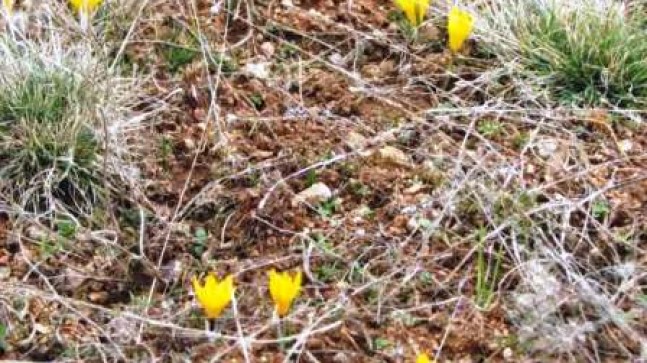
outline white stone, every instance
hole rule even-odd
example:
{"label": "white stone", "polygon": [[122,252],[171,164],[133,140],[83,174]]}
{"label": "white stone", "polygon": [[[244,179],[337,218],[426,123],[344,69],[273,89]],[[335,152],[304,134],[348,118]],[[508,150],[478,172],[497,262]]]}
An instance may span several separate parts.
{"label": "white stone", "polygon": [[0,280],[4,281],[5,280],[9,279],[11,275],[11,270],[9,267],[5,266],[0,266]]}
{"label": "white stone", "polygon": [[343,56],[339,53],[335,52],[336,53],[332,53],[329,57],[329,61],[333,64],[340,67],[345,65],[345,61]]}
{"label": "white stone", "polygon": [[231,125],[237,122],[239,118],[238,117],[238,116],[234,114],[229,113],[225,115],[225,120],[227,124]]}
{"label": "white stone", "polygon": [[619,149],[623,152],[625,153],[629,151],[633,148],[633,143],[631,140],[625,139],[626,140],[621,140],[618,144]]}
{"label": "white stone", "polygon": [[332,196],[332,192],[326,184],[319,182],[304,190],[299,193],[294,197],[292,201],[292,205],[296,205],[301,202],[314,203],[318,203],[330,199]]}
{"label": "white stone", "polygon": [[412,232],[418,229],[419,225],[417,217],[414,216],[414,217],[409,218],[408,222],[407,223],[407,230],[410,232]]}
{"label": "white stone", "polygon": [[548,158],[552,156],[557,150],[559,146],[558,140],[548,138],[544,138],[546,139],[539,140],[537,144],[537,150],[539,155],[543,158]]}
{"label": "white stone", "polygon": [[510,347],[506,347],[503,351],[503,357],[505,361],[512,361],[514,357],[514,354],[511,348]]}
{"label": "white stone", "polygon": [[356,150],[364,148],[368,142],[366,138],[360,134],[352,131],[346,135],[345,143],[354,150]]}
{"label": "white stone", "polygon": [[270,77],[270,62],[258,62],[256,63],[250,63],[246,64],[242,71],[246,74],[255,78],[264,80]]}
{"label": "white stone", "polygon": [[409,159],[407,155],[402,151],[394,147],[390,146],[386,146],[378,151],[378,156],[380,160],[385,162],[392,163],[397,165],[408,166],[409,164]]}
{"label": "white stone", "polygon": [[195,150],[196,146],[196,145],[193,139],[189,138],[186,138],[183,140],[184,146],[187,150],[191,151]]}
{"label": "white stone", "polygon": [[221,12],[223,1],[219,1],[210,7],[210,13],[213,15],[217,15]]}
{"label": "white stone", "polygon": [[270,42],[265,42],[261,44],[260,49],[263,54],[264,55],[268,58],[271,58],[275,53],[275,49],[274,45]]}

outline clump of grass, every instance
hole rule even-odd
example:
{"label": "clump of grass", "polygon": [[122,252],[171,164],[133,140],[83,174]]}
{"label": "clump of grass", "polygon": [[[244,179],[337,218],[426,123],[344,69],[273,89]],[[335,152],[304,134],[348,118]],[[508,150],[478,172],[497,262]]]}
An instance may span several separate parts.
{"label": "clump of grass", "polygon": [[183,46],[175,45],[167,45],[163,53],[168,68],[171,73],[176,73],[184,67],[192,62],[199,55],[198,51]]}
{"label": "clump of grass", "polygon": [[[124,89],[123,85],[86,45],[62,47],[59,38],[53,37],[37,42],[5,36],[0,39],[0,197],[21,209],[34,212],[49,211],[62,208],[77,214],[90,214],[93,208],[101,205],[107,195],[113,168],[122,163],[123,146],[106,148],[106,131],[112,137],[115,145],[122,144],[121,131],[115,123],[123,121],[124,97],[107,91],[118,92]],[[109,121],[108,116],[117,118]]]}
{"label": "clump of grass", "polygon": [[644,28],[647,15],[639,11],[625,9],[620,3],[608,0],[549,1],[537,0],[496,0],[491,2],[486,11],[483,36],[487,49],[505,61],[519,63],[525,80],[550,91],[551,96],[561,103],[580,106],[595,105],[630,107],[647,106],[647,34]]}

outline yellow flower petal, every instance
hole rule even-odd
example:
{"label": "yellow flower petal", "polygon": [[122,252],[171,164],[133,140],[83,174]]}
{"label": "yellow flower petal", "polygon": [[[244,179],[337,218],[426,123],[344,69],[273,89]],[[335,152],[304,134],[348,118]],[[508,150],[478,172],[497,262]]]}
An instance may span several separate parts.
{"label": "yellow flower petal", "polygon": [[299,294],[301,288],[302,278],[301,272],[299,270],[293,277],[287,272],[278,273],[275,269],[271,269],[268,274],[269,280],[269,289],[270,295],[275,305],[277,314],[281,317],[286,316],[294,300]]}
{"label": "yellow flower petal", "polygon": [[279,281],[282,278],[278,274],[275,269],[271,269],[269,272],[269,289],[270,295],[273,301],[275,302],[279,300],[279,299],[281,288]]}
{"label": "yellow flower petal", "polygon": [[217,288],[218,284],[216,277],[212,274],[208,274],[205,279],[204,290],[209,291],[213,291]]}
{"label": "yellow flower petal", "polygon": [[423,21],[429,6],[429,0],[394,0],[395,4],[404,14],[410,24],[415,27],[418,27]]}
{"label": "yellow flower petal", "polygon": [[104,0],[69,0],[70,4],[77,13],[83,13],[88,15],[94,12],[101,4]]}
{"label": "yellow flower petal", "polygon": [[416,361],[416,363],[431,363],[431,359],[429,357],[426,353],[421,353],[417,356]]}
{"label": "yellow flower petal", "polygon": [[449,47],[453,52],[457,52],[460,50],[472,31],[474,21],[472,15],[456,6],[454,6],[450,11],[448,17],[448,23],[447,27],[449,38]]}
{"label": "yellow flower petal", "polygon": [[202,290],[202,285],[201,287],[199,280],[195,277],[197,276],[193,276],[192,279],[192,283],[194,292],[196,295],[196,296],[201,294]]}
{"label": "yellow flower petal", "polygon": [[234,293],[234,283],[232,274],[228,276],[219,283],[214,274],[209,274],[205,279],[205,284],[202,286],[196,277],[191,278],[195,294],[198,301],[202,307],[205,315],[210,319],[214,319],[221,315],[222,311],[229,305]]}
{"label": "yellow flower petal", "polygon": [[302,284],[302,271],[298,270],[295,275],[293,282],[294,287],[293,292],[293,299],[297,297],[300,292]]}

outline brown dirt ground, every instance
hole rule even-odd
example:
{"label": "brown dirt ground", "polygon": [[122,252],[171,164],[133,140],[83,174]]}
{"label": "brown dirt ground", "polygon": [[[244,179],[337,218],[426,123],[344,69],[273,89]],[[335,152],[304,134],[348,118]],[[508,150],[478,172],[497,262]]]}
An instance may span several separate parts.
{"label": "brown dirt ground", "polygon": [[[479,103],[486,95],[478,90],[449,95],[459,79],[471,80],[489,61],[474,57],[453,61],[445,50],[407,44],[388,19],[390,1],[355,0],[351,2],[303,0],[289,10],[278,1],[256,1],[249,20],[242,5],[240,18],[227,25],[226,15],[210,15],[210,1],[197,1],[197,16],[192,15],[191,8],[176,0],[155,3],[126,53],[131,61],[153,68],[158,80],[150,87],[153,94],[181,88],[181,96],[171,99],[172,110],[162,116],[145,137],[154,151],[166,140],[171,144],[168,156],[152,151],[140,161],[148,183],[143,190],[148,208],[144,251],[139,250],[138,208],[127,198],[113,201],[119,248],[99,241],[97,234],[82,231],[72,247],[48,256],[37,243],[12,241],[8,218],[0,218],[0,266],[10,266],[11,275],[34,288],[7,285],[29,296],[27,308],[40,330],[28,341],[29,329],[9,337],[16,348],[3,359],[57,359],[66,346],[100,340],[101,330],[80,316],[87,316],[105,329],[120,329],[108,311],[133,310],[146,318],[201,329],[202,323],[189,295],[191,275],[209,270],[236,274],[239,312],[246,327],[261,327],[272,314],[265,287],[266,268],[309,268],[299,308],[287,323],[288,330],[299,331],[312,319],[333,309],[331,302],[346,296],[343,309],[327,320],[341,322],[333,329],[311,337],[305,346],[312,355],[302,361],[341,362],[409,362],[418,350],[433,352],[442,344],[442,362],[502,361],[506,348],[511,348],[516,362],[523,356],[504,308],[497,299],[489,310],[480,310],[470,303],[475,290],[468,231],[481,225],[483,216],[464,211],[440,221],[447,233],[423,238],[406,227],[411,217],[402,211],[414,205],[430,220],[444,206],[426,203],[444,183],[454,164],[431,171],[422,167],[430,154],[443,161],[457,158],[470,123],[497,119],[507,125],[502,134],[484,141],[470,137],[471,163],[497,164],[520,157],[515,137],[529,129],[513,115],[482,114],[477,120],[424,118],[422,113],[458,97],[467,105]],[[544,185],[543,194],[578,195],[586,183],[603,185],[609,173],[628,180],[647,169],[645,135],[617,125],[615,129],[600,128],[594,115],[570,121],[591,139],[581,144],[595,172],[581,176],[587,183],[562,175],[540,157],[529,158],[526,185]],[[239,63],[239,72],[220,76],[213,66],[207,73],[199,57],[173,75],[166,67],[158,46],[145,40],[162,39],[178,24],[194,31],[199,27],[211,47],[243,41],[242,45],[228,53]],[[188,358],[199,363],[222,353],[222,361],[243,361],[242,353],[223,341],[211,342],[153,324],[143,329],[142,344],[124,344],[124,354],[132,359],[145,357],[149,349],[166,362]],[[647,222],[646,180],[638,184],[608,192],[616,228]],[[324,215],[316,207],[291,203],[294,194],[306,188],[314,179],[330,187],[339,203]],[[275,344],[252,346],[254,362],[281,362],[285,356]],[[243,74],[240,70],[249,59],[271,62],[271,78],[263,80]],[[331,54],[352,55],[357,48],[355,74],[330,63]],[[409,161],[401,164],[373,153],[388,145],[403,151]],[[621,159],[613,138],[634,140],[634,152]],[[564,139],[565,158],[572,154],[567,134],[548,128],[545,134]],[[230,316],[223,321],[222,331],[236,335],[236,323]],[[332,160],[337,156],[345,157],[309,172],[293,175],[313,164]],[[360,277],[344,276],[355,263],[365,269]],[[209,82],[218,82],[215,96],[217,115],[208,111],[214,90]],[[207,231],[206,245],[196,246],[196,230]],[[26,253],[39,263],[38,274],[20,256]],[[275,339],[274,330],[262,330],[254,339]],[[150,305],[143,304],[153,280],[157,280]],[[430,274],[431,283],[418,275],[408,282],[414,269]],[[350,135],[364,141],[362,154],[355,149]],[[391,277],[373,286],[365,283],[386,275]],[[442,45],[442,30],[435,30],[435,41]],[[181,274],[169,271],[175,263],[181,265]],[[388,36],[368,39],[379,30]],[[54,291],[70,301],[51,298]],[[513,289],[513,280],[501,289]],[[76,313],[60,313],[73,307]]]}

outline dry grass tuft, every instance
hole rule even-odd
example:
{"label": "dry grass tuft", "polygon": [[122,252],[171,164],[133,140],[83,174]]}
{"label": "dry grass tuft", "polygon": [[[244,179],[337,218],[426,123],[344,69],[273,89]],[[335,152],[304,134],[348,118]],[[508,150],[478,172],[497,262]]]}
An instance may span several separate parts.
{"label": "dry grass tuft", "polygon": [[597,105],[643,108],[647,105],[647,36],[643,27],[647,16],[638,3],[628,7],[619,2],[602,0],[556,1],[527,0],[521,1],[498,0],[487,4],[481,29],[482,38],[487,50],[508,64],[513,63],[526,83],[533,85],[537,92],[548,90],[559,104],[580,106]]}
{"label": "dry grass tuft", "polygon": [[137,128],[141,118],[134,113],[138,98],[138,80],[123,77],[110,67],[89,42],[71,44],[62,32],[53,31],[35,40],[16,33],[4,35],[0,41],[1,64],[0,77],[0,158],[1,194],[15,211],[41,212],[64,211],[90,216],[95,208],[104,206],[107,197],[119,183],[120,177],[133,178],[131,162],[134,156],[129,150],[128,133]]}

